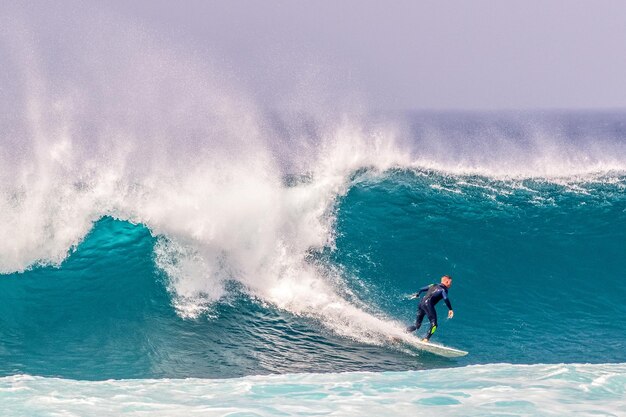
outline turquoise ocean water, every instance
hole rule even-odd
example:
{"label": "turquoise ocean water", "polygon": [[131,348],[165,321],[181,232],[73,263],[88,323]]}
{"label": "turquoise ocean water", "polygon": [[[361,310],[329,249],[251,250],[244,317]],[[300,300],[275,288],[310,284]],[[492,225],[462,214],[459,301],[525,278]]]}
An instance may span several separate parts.
{"label": "turquoise ocean water", "polygon": [[[421,410],[444,415],[623,415],[626,378],[626,137],[622,114],[497,115],[408,115],[399,121],[404,133],[387,136],[378,117],[365,128],[342,127],[331,135],[311,133],[306,148],[292,148],[308,126],[285,123],[272,129],[288,137],[277,146],[238,145],[234,154],[228,146],[191,142],[180,146],[158,144],[122,153],[91,153],[92,146],[75,146],[66,156],[56,143],[38,142],[21,154],[4,149],[0,206],[4,216],[0,262],[0,401],[10,415],[98,415],[98,410],[109,409],[116,415],[303,415],[312,411],[336,415],[403,415]],[[432,340],[471,352],[467,357],[450,360],[389,342],[415,317],[416,302],[406,297],[420,287],[438,280],[443,273],[455,277],[449,294],[456,316],[446,321],[445,305],[439,306],[440,327]]]}

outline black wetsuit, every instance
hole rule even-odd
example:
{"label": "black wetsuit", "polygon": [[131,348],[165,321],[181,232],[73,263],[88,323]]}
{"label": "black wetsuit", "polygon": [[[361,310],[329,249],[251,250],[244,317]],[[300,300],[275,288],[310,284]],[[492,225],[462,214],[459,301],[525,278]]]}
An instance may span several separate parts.
{"label": "black wetsuit", "polygon": [[426,292],[426,295],[420,300],[417,313],[416,324],[407,328],[407,331],[412,332],[420,328],[422,322],[425,315],[427,316],[430,322],[430,328],[426,336],[427,341],[433,335],[437,328],[437,314],[435,308],[435,306],[442,298],[450,311],[452,309],[451,304],[448,298],[448,288],[442,284],[432,284],[422,288],[415,294],[416,298],[420,296],[421,293]]}

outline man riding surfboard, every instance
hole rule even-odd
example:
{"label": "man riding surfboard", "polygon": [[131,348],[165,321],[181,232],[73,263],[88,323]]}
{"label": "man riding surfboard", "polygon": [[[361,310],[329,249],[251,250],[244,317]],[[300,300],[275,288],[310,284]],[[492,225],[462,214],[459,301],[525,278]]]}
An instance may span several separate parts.
{"label": "man riding surfboard", "polygon": [[428,342],[437,328],[437,315],[435,306],[442,298],[449,310],[448,315],[449,319],[453,318],[454,314],[448,295],[448,291],[452,283],[452,277],[448,275],[444,275],[439,284],[431,284],[422,288],[416,293],[410,296],[411,299],[416,299],[424,292],[426,293],[419,303],[415,325],[410,326],[406,329],[408,333],[415,331],[421,327],[424,316],[428,317],[430,323],[430,327],[423,341]]}

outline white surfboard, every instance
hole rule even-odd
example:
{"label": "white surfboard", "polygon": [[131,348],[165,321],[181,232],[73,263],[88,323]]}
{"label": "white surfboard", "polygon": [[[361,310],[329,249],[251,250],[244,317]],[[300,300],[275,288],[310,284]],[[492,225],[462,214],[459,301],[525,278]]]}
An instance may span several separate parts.
{"label": "white surfboard", "polygon": [[435,343],[431,342],[425,342],[418,338],[413,336],[408,336],[401,338],[395,336],[392,340],[397,343],[404,345],[410,349],[416,349],[426,351],[433,354],[449,358],[460,357],[467,355],[469,352]]}

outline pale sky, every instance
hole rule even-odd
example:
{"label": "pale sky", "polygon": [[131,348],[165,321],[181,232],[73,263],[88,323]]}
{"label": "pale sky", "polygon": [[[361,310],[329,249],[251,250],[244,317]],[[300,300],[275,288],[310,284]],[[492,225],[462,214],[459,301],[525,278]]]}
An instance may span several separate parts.
{"label": "pale sky", "polygon": [[[626,1],[535,0],[405,1],[336,0],[332,1],[161,1],[114,1],[87,3],[86,13],[96,7],[147,28],[172,45],[195,51],[205,59],[229,71],[256,96],[271,106],[285,105],[285,95],[318,89],[366,98],[369,108],[387,110],[423,109],[599,109],[626,108]],[[58,12],[60,2],[36,7],[39,18],[53,21],[69,11]]]}

